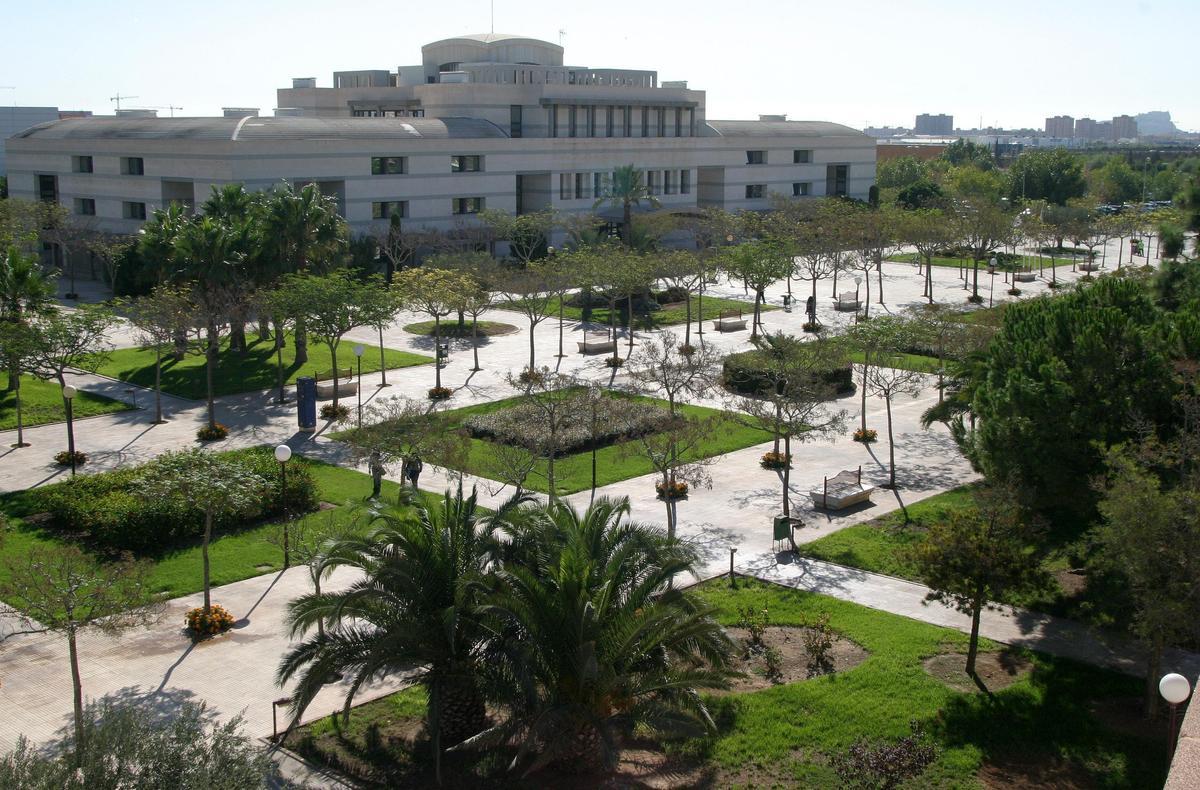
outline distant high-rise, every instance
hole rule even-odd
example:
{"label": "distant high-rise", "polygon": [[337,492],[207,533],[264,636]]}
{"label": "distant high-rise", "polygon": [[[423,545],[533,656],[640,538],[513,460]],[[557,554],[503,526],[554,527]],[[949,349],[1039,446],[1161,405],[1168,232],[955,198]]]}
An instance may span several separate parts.
{"label": "distant high-rise", "polygon": [[914,133],[920,135],[952,135],[954,126],[953,116],[944,114],[935,115],[929,114],[916,115]]}
{"label": "distant high-rise", "polygon": [[1129,115],[1115,116],[1112,120],[1112,140],[1135,139],[1138,137],[1138,125],[1136,119]]}
{"label": "distant high-rise", "polygon": [[1097,140],[1097,124],[1095,120],[1088,118],[1080,118],[1075,121],[1074,132],[1074,138],[1084,140]]}
{"label": "distant high-rise", "polygon": [[1068,139],[1075,137],[1075,130],[1074,119],[1070,116],[1063,115],[1059,116],[1051,117],[1045,119],[1045,129],[1047,137]]}

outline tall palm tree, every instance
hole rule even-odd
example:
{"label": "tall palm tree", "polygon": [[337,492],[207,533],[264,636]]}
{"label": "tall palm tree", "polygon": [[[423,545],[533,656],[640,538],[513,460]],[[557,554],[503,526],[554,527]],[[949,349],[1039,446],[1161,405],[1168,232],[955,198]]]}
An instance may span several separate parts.
{"label": "tall palm tree", "polygon": [[489,688],[512,714],[506,720],[464,743],[459,749],[520,742],[513,766],[535,753],[526,774],[551,764],[578,767],[612,763],[617,757],[617,736],[639,727],[665,734],[713,729],[713,722],[697,689],[727,687],[733,643],[695,594],[668,585],[676,575],[695,572],[696,553],[657,529],[629,521],[629,500],[600,499],[582,513],[559,501],[520,508],[500,520],[509,540],[501,567],[496,572],[496,588],[484,609],[491,632],[488,651]]}
{"label": "tall palm tree", "polygon": [[443,744],[452,745],[485,729],[487,718],[479,679],[483,630],[477,613],[482,580],[496,550],[489,521],[477,507],[474,492],[465,499],[461,489],[454,495],[447,491],[438,507],[427,507],[409,491],[403,491],[399,505],[374,511],[371,529],[365,536],[343,539],[328,548],[320,572],[343,567],[361,571],[361,578],[344,591],[306,594],[290,603],[288,621],[293,636],[301,636],[322,624],[325,628],[284,655],[277,673],[280,684],[299,678],[292,697],[295,714],[302,712],[334,672],[354,678],[344,704],[347,715],[358,687],[375,678],[412,672],[428,691],[428,726],[439,763]]}
{"label": "tall palm tree", "polygon": [[615,167],[611,179],[605,186],[604,194],[595,201],[593,209],[606,204],[622,208],[622,223],[621,234],[622,240],[627,246],[633,243],[632,222],[632,208],[644,202],[657,209],[661,204],[643,181],[641,171],[632,164]]}
{"label": "tall palm tree", "polygon": [[[347,242],[346,223],[338,216],[336,200],[322,194],[317,185],[309,183],[296,191],[290,183],[276,188],[263,201],[259,228],[265,248],[275,264],[278,274],[301,272],[324,273],[333,265],[339,262]],[[302,321],[297,321],[295,329],[295,360],[299,365],[307,362],[307,334]],[[277,332],[276,342],[281,345],[284,337]]]}
{"label": "tall palm tree", "polygon": [[[36,256],[23,254],[17,247],[12,246],[0,258],[0,320],[16,324],[25,324],[28,317],[45,312],[49,307],[56,292],[55,280],[53,276],[44,273]],[[5,360],[9,372],[7,388],[11,392],[17,389],[18,377],[15,373],[18,368],[16,360]]]}

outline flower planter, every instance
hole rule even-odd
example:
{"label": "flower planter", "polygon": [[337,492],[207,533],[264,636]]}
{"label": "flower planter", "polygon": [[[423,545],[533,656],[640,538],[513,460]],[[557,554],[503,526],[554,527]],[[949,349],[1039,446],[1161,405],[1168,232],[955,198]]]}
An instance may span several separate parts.
{"label": "flower planter", "polygon": [[788,454],[773,452],[764,453],[760,460],[760,467],[766,470],[779,471],[791,468],[791,456]]}
{"label": "flower planter", "polygon": [[854,432],[853,439],[854,441],[867,444],[877,441],[878,435],[876,430],[872,429],[859,429]]}
{"label": "flower planter", "polygon": [[206,615],[202,606],[189,610],[185,616],[185,627],[188,633],[194,641],[201,641],[229,630],[233,627],[235,621],[231,613],[222,606],[214,604],[210,606],[209,611]]}
{"label": "flower planter", "polygon": [[686,498],[688,495],[689,487],[686,482],[674,482],[668,485],[661,482],[655,484],[656,495],[661,499],[677,500]]}

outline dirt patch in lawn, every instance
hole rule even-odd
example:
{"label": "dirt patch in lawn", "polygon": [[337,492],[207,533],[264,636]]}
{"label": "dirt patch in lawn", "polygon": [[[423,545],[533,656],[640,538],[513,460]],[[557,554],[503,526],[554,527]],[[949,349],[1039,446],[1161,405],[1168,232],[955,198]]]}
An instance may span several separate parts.
{"label": "dirt patch in lawn", "polygon": [[[1010,651],[979,652],[976,661],[976,674],[990,692],[995,692],[1010,686],[1030,673],[1033,665],[1029,659]],[[965,671],[966,654],[954,652],[939,654],[925,660],[924,667],[926,672],[954,690],[966,693],[980,692],[978,685]]]}
{"label": "dirt patch in lawn", "polygon": [[1083,790],[1098,786],[1088,771],[1076,763],[1067,760],[1023,755],[1005,755],[988,759],[979,770],[978,777],[984,787],[996,790],[1009,790],[1031,788],[1042,790]]}
{"label": "dirt patch in lawn", "polygon": [[1087,576],[1083,570],[1073,569],[1065,569],[1054,572],[1054,577],[1066,598],[1077,598],[1085,592],[1087,585]]}
{"label": "dirt patch in lawn", "polygon": [[1091,704],[1091,714],[1106,727],[1125,736],[1136,738],[1145,738],[1166,742],[1168,737],[1169,717],[1165,712],[1166,705],[1160,700],[1159,716],[1150,720],[1144,717],[1144,699],[1139,696],[1099,699]]}
{"label": "dirt patch in lawn", "polygon": [[[823,661],[818,661],[806,643],[806,638],[816,636],[813,628],[788,626],[770,626],[763,632],[762,645],[751,645],[749,631],[744,628],[731,628],[727,631],[744,646],[734,666],[746,676],[732,680],[730,693],[755,691],[781,684],[793,683],[836,672],[846,671],[862,663],[870,654],[857,643],[833,633]],[[768,653],[771,649],[777,652],[777,671],[772,675],[768,668]]]}

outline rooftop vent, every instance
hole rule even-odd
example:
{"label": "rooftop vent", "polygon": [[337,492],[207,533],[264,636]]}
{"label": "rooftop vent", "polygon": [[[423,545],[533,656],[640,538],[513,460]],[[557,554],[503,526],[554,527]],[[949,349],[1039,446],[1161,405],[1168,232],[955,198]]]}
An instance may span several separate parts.
{"label": "rooftop vent", "polygon": [[759,121],[764,122],[786,121],[787,118],[786,114],[759,114]]}
{"label": "rooftop vent", "polygon": [[680,80],[676,81],[664,81],[660,83],[660,87],[667,89],[680,89],[685,90],[688,88],[688,84],[687,80]]}
{"label": "rooftop vent", "polygon": [[302,108],[275,108],[273,112],[275,117],[300,117],[304,115],[304,112]]}
{"label": "rooftop vent", "polygon": [[115,111],[116,117],[123,118],[157,118],[157,110],[137,108],[130,108],[126,109],[120,109]]}
{"label": "rooftop vent", "polygon": [[292,78],[292,89],[311,88],[316,88],[316,78],[310,77],[304,78]]}
{"label": "rooftop vent", "polygon": [[222,107],[223,118],[238,118],[248,116],[253,116],[257,117],[259,114],[259,108],[241,107]]}

